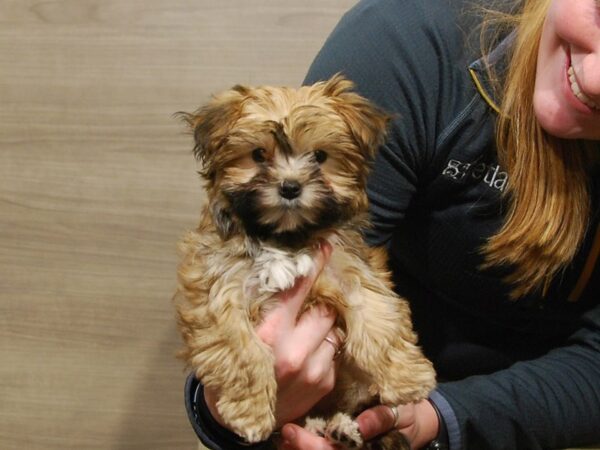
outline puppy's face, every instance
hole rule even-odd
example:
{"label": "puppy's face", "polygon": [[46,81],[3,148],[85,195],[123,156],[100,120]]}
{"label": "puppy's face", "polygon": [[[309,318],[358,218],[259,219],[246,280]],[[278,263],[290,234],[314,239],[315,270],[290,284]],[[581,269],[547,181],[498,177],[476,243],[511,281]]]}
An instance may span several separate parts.
{"label": "puppy's face", "polygon": [[265,87],[257,88],[236,87],[214,98],[212,102],[193,115],[185,115],[194,130],[196,141],[195,154],[202,161],[214,222],[225,240],[237,232],[255,238],[274,241],[287,246],[303,245],[315,231],[337,226],[366,209],[365,184],[369,163],[384,137],[387,117],[364,99],[351,91],[352,83],[338,76],[329,81],[298,89]]}

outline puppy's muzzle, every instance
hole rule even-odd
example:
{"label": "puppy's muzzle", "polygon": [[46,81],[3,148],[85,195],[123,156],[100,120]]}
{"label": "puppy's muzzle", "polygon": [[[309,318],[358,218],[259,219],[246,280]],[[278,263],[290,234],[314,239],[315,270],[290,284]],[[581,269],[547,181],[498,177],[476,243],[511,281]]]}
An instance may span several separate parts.
{"label": "puppy's muzzle", "polygon": [[292,200],[300,196],[301,192],[302,192],[302,188],[301,184],[297,181],[293,180],[285,180],[280,184],[279,191],[279,195],[284,198],[288,200]]}

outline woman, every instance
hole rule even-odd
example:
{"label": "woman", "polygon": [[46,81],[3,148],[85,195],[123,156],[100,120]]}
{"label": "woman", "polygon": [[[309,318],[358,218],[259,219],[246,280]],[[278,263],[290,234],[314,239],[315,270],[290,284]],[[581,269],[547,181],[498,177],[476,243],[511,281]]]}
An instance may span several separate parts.
{"label": "woman", "polygon": [[[375,163],[369,187],[373,227],[368,237],[373,245],[388,245],[397,290],[411,302],[414,323],[426,354],[435,364],[441,384],[428,401],[397,407],[377,406],[357,417],[366,439],[396,427],[405,433],[414,448],[505,449],[561,448],[600,441],[600,269],[596,260],[600,251],[598,156],[600,152],[600,3],[596,0],[525,0],[523,16],[484,58],[477,60],[465,37],[477,21],[466,12],[469,2],[440,0],[363,0],[344,17],[314,62],[306,81],[310,83],[341,72],[356,83],[358,91],[397,117]],[[335,375],[334,348],[326,338],[335,319],[328,312],[315,310],[297,324],[293,318],[313,280],[304,280],[283,296],[280,308],[272,313],[258,332],[275,352],[279,382],[278,419],[285,449],[333,449],[328,442],[288,422],[303,414],[329,390]],[[214,448],[235,448],[237,440],[219,425],[214,393],[206,392],[206,403],[192,378],[187,389],[197,397],[187,405],[199,435]],[[327,247],[317,256],[322,267],[329,254]]]}

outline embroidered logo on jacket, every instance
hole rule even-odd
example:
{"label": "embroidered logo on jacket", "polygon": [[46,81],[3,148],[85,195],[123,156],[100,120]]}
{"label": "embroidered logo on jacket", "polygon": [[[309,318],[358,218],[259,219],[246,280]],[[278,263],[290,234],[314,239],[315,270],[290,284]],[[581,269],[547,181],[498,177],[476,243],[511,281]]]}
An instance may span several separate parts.
{"label": "embroidered logo on jacket", "polygon": [[470,180],[482,181],[489,186],[502,192],[505,190],[508,182],[508,176],[507,172],[501,170],[500,166],[496,164],[486,164],[482,162],[469,163],[451,159],[446,167],[441,174],[456,181],[465,181]]}

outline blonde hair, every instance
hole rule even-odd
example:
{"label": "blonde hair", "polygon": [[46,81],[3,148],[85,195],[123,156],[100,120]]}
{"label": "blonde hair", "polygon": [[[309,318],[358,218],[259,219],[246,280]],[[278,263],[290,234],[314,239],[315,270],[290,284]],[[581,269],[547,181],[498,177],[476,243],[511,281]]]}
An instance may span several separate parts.
{"label": "blonde hair", "polygon": [[586,144],[582,141],[561,139],[551,136],[540,127],[533,110],[533,99],[539,43],[550,0],[526,0],[520,14],[496,16],[492,20],[513,24],[517,33],[505,80],[500,84],[498,76],[493,76],[502,95],[496,135],[499,162],[509,174],[508,208],[504,224],[483,248],[486,259],[484,267],[509,266],[513,270],[506,280],[512,285],[511,298],[517,299],[535,291],[545,294],[553,278],[571,262],[584,237],[590,213],[586,151]]}

